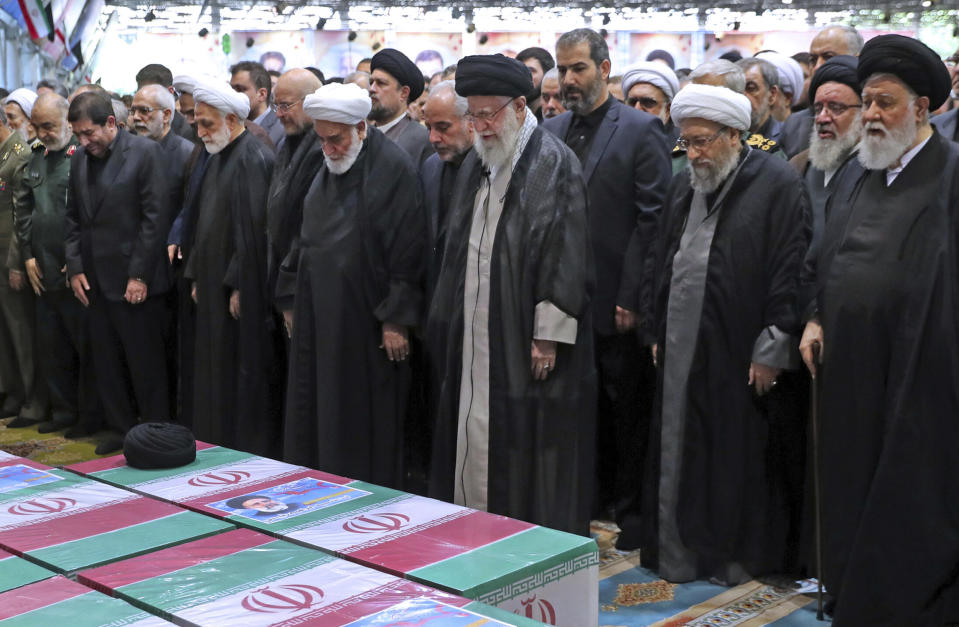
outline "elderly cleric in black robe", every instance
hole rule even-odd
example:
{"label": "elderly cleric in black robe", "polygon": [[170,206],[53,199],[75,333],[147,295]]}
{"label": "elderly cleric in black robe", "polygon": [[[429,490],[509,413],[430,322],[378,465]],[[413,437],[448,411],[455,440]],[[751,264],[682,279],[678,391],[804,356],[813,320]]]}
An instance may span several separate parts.
{"label": "elderly cleric in black robe", "polygon": [[749,127],[750,101],[725,87],[692,84],[681,90],[672,103],[671,114],[690,143],[688,171],[676,175],[667,195],[655,267],[659,280],[655,295],[659,378],[644,496],[648,527],[643,547],[643,562],[671,582],[710,578],[733,586],[758,575],[784,572],[787,525],[783,486],[776,481],[766,414],[766,395],[775,384],[776,372],[793,365],[798,325],[798,281],[802,258],[808,243],[808,199],[797,173],[783,160],[741,143]]}
{"label": "elderly cleric in black robe", "polygon": [[[430,488],[433,496],[582,535],[588,533],[596,393],[589,305],[593,287],[591,255],[586,223],[587,196],[578,159],[561,141],[538,127],[522,96],[533,90],[529,71],[517,61],[496,55],[466,57],[457,64],[456,91],[476,105],[482,97],[497,96],[473,114],[476,150],[465,160],[451,202],[443,261],[427,319],[428,351],[433,365],[436,423]],[[535,347],[554,343],[554,357],[537,355]],[[497,142],[502,147],[500,160],[489,156]],[[493,140],[482,140],[499,124]]]}
{"label": "elderly cleric in black robe", "polygon": [[288,461],[391,487],[399,487],[402,476],[402,428],[410,385],[408,330],[419,322],[422,312],[426,230],[415,166],[405,151],[365,122],[371,106],[368,94],[357,85],[329,83],[304,99],[304,111],[315,120],[314,128],[325,153],[325,166],[317,174],[303,204],[303,219],[299,237],[280,270],[279,300],[294,296],[283,458]]}
{"label": "elderly cleric in black robe", "polygon": [[[827,221],[816,267],[816,298],[801,346],[804,360],[817,370],[821,388],[823,578],[827,591],[835,597],[834,625],[944,625],[959,621],[959,408],[959,149],[929,126],[928,111],[938,108],[950,94],[950,77],[937,54],[915,39],[885,34],[869,41],[861,52],[857,74],[863,85],[863,135],[857,164],[846,168],[826,208]],[[811,344],[821,342],[821,363],[813,362]]]}

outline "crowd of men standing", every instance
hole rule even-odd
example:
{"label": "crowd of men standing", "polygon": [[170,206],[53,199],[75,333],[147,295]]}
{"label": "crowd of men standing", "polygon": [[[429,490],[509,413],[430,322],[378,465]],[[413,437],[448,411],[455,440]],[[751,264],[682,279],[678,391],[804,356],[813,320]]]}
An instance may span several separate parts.
{"label": "crowd of men standing", "polygon": [[[257,62],[236,64],[229,81],[145,65],[129,107],[96,85],[81,85],[69,96],[53,82],[7,94],[0,118],[0,384],[8,423],[77,437],[107,430],[96,453],[115,452],[136,423],[173,420],[189,426],[200,439],[585,535],[591,517],[615,520],[621,549],[642,548],[642,562],[670,581],[708,579],[732,586],[762,574],[813,572],[812,459],[819,459],[825,578],[837,624],[945,624],[959,609],[959,526],[954,506],[959,376],[959,236],[955,112],[930,116],[956,99],[947,66],[920,41],[889,34],[864,43],[852,27],[829,27],[794,59],[773,51],[676,72],[659,53],[614,77],[604,37],[586,28],[562,34],[553,52],[531,47],[514,58],[474,55],[430,78],[399,50],[383,49],[342,82],[301,67],[273,77]],[[819,428],[807,437],[811,374]]]}

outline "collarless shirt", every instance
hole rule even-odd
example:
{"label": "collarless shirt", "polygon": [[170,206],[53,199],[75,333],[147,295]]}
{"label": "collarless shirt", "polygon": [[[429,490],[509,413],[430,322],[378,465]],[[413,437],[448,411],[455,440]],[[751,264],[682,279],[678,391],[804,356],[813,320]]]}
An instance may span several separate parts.
{"label": "collarless shirt", "polygon": [[574,114],[565,138],[565,143],[577,156],[583,165],[588,156],[591,145],[601,123],[612,104],[614,97],[609,95],[606,101],[595,110],[585,115]]}

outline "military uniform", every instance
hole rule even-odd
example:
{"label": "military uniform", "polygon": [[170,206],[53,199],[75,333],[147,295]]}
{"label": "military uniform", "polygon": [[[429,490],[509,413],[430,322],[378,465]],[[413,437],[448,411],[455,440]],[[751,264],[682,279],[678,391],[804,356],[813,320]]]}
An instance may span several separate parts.
{"label": "military uniform", "polygon": [[50,425],[42,425],[40,430],[51,430],[68,426],[75,423],[82,406],[85,425],[91,429],[99,417],[92,366],[89,362],[89,342],[85,309],[76,299],[67,285],[63,268],[65,264],[66,202],[71,158],[77,148],[77,139],[73,137],[64,149],[52,152],[39,143],[35,146],[23,176],[23,184],[16,195],[17,213],[17,233],[20,243],[20,255],[24,261],[34,258],[41,273],[43,290],[36,303],[36,326],[38,331],[39,365],[48,387],[53,421]]}
{"label": "military uniform", "polygon": [[24,170],[30,155],[29,144],[14,131],[0,146],[0,387],[5,397],[0,417],[20,415],[14,426],[25,426],[42,418],[45,412],[34,360],[33,291],[27,286],[17,292],[10,287],[9,276],[11,271],[24,273],[14,226],[14,194],[21,186]]}
{"label": "military uniform", "polygon": [[[765,138],[764,136],[757,133],[752,133],[745,139],[745,143],[751,148],[776,155],[785,160],[787,159],[778,142],[774,140]],[[682,149],[678,145],[673,148],[671,155],[672,170],[674,176],[685,169],[688,162],[686,151]]]}

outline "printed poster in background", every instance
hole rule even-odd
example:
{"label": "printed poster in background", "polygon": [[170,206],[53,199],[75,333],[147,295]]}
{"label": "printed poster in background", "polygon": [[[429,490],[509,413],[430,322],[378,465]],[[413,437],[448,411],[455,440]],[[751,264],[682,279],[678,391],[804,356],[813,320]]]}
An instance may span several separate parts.
{"label": "printed poster in background", "polygon": [[[514,59],[518,53],[526,48],[534,46],[545,48],[553,54],[555,49],[557,35],[550,40],[545,40],[542,33],[536,32],[488,32],[481,34],[477,33],[477,54],[495,54],[499,53]],[[487,37],[486,43],[481,43],[483,35]],[[611,48],[614,42],[609,41]]]}
{"label": "printed poster in background", "polygon": [[[231,63],[242,61],[254,61],[262,63],[269,70],[275,70],[282,73],[289,69],[316,65],[316,56],[314,50],[315,39],[309,31],[297,30],[295,31],[238,31],[231,33],[232,42]],[[252,40],[252,46],[247,47],[248,40]]]}
{"label": "printed poster in background", "polygon": [[422,32],[396,33],[396,39],[388,46],[398,49],[411,59],[426,77],[430,77],[448,66],[453,65],[463,56],[463,34],[458,32],[454,33]]}
{"label": "printed poster in background", "polygon": [[268,487],[242,495],[209,503],[208,506],[230,515],[236,515],[263,523],[270,524],[303,515],[354,500],[372,493],[316,478],[308,477],[291,482]]}
{"label": "printed poster in background", "polygon": [[[645,60],[650,53],[656,50],[661,50],[669,53],[673,58],[677,69],[691,66],[691,35],[668,33],[661,34],[649,33],[630,33],[630,56],[629,65]],[[621,75],[622,71],[613,71]]]}

